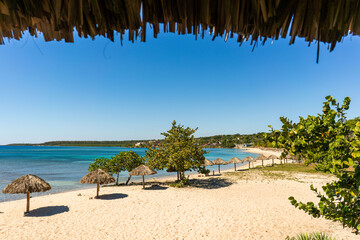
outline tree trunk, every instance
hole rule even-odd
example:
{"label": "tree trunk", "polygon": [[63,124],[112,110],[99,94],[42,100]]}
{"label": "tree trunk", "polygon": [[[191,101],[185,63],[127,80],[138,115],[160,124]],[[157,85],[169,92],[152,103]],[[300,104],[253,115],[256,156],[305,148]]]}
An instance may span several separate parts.
{"label": "tree trunk", "polygon": [[29,213],[30,203],[30,193],[31,192],[27,191],[27,199],[26,212],[24,213]]}
{"label": "tree trunk", "polygon": [[179,181],[180,180],[179,171],[177,171],[177,181]]}
{"label": "tree trunk", "polygon": [[117,174],[116,185],[120,184],[119,183],[119,171]]}
{"label": "tree trunk", "polygon": [[97,183],[97,193],[96,198],[100,197],[99,196],[99,193],[100,185],[101,184]]}
{"label": "tree trunk", "polygon": [[145,189],[144,175],[142,175],[143,185],[143,189]]}
{"label": "tree trunk", "polygon": [[126,184],[127,186],[131,178],[130,174],[126,182]]}

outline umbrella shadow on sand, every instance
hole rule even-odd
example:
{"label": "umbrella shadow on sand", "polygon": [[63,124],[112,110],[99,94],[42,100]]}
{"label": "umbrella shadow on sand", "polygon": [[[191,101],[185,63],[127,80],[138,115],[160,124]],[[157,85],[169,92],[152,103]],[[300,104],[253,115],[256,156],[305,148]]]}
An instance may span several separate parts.
{"label": "umbrella shadow on sand", "polygon": [[165,190],[169,187],[158,185],[160,184],[155,184],[151,185],[151,186],[144,189],[145,190]]}
{"label": "umbrella shadow on sand", "polygon": [[128,197],[128,195],[126,194],[116,193],[112,193],[114,194],[103,194],[98,197],[97,198],[97,199],[104,200],[111,200],[120,199]]}
{"label": "umbrella shadow on sand", "polygon": [[190,181],[190,185],[193,187],[207,189],[217,189],[231,186],[234,183],[226,179],[218,178],[209,178],[207,179],[191,179]]}
{"label": "umbrella shadow on sand", "polygon": [[61,205],[59,206],[53,206],[43,207],[31,210],[30,212],[25,215],[28,217],[46,217],[70,211],[68,206]]}

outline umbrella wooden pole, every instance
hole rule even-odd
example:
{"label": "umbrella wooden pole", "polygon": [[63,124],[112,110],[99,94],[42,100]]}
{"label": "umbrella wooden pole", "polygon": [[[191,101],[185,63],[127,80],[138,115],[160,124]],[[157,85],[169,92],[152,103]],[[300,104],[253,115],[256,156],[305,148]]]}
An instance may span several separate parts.
{"label": "umbrella wooden pole", "polygon": [[236,163],[234,163],[234,168],[236,172]]}
{"label": "umbrella wooden pole", "polygon": [[30,203],[30,193],[31,192],[27,191],[27,199],[26,212],[24,213],[29,213]]}
{"label": "umbrella wooden pole", "polygon": [[145,189],[144,176],[145,175],[142,175],[143,185],[143,189]]}
{"label": "umbrella wooden pole", "polygon": [[264,167],[263,160],[262,161],[262,167]]}
{"label": "umbrella wooden pole", "polygon": [[272,165],[274,165],[274,159],[272,159]]}
{"label": "umbrella wooden pole", "polygon": [[250,160],[248,163],[249,163],[249,170],[251,168],[250,164]]}
{"label": "umbrella wooden pole", "polygon": [[97,184],[97,194],[96,196],[98,199],[99,195],[99,190],[100,186],[98,182]]}
{"label": "umbrella wooden pole", "polygon": [[218,165],[218,170],[220,174],[220,165]]}

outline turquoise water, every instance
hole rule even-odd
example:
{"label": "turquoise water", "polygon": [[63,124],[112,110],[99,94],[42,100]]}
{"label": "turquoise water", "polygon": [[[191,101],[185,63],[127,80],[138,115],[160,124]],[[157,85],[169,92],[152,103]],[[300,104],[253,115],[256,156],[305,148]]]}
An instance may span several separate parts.
{"label": "turquoise water", "polygon": [[[102,147],[68,147],[46,146],[0,146],[0,190],[13,180],[26,174],[33,174],[38,176],[49,182],[52,187],[50,191],[43,193],[31,194],[34,196],[79,189],[94,186],[90,185],[82,185],[79,181],[87,172],[89,164],[96,158],[113,156],[117,154],[121,151],[126,151],[131,150],[136,152],[141,156],[145,156],[145,148],[139,148]],[[227,161],[233,157],[237,157],[241,159],[247,156],[251,156],[256,157],[256,154],[246,153],[239,149],[206,149],[211,151],[205,157],[211,160],[221,158]],[[0,193],[0,202],[24,198],[25,196],[21,194],[4,194]],[[166,176],[172,176],[177,175],[174,173],[168,173],[165,171],[158,171],[157,177]],[[125,181],[128,176],[128,172],[121,172],[119,181]],[[220,167],[225,170],[233,167],[233,164]],[[217,166],[211,166],[207,169],[213,170],[217,170]],[[139,177],[133,177],[132,180],[139,180]]]}

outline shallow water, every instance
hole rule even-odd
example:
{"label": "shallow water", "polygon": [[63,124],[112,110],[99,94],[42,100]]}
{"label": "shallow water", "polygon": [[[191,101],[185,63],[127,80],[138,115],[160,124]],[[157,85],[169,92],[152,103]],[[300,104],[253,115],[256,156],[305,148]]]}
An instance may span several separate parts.
{"label": "shallow water", "polygon": [[[45,193],[35,193],[31,196],[36,196],[44,194],[48,194],[73,190],[81,188],[92,187],[92,185],[83,185],[78,181],[86,174],[90,163],[96,158],[113,156],[117,154],[121,151],[127,151],[131,150],[136,152],[141,156],[145,156],[145,148],[98,147],[69,147],[47,146],[0,146],[0,190],[13,180],[26,174],[34,174],[44,179],[52,186],[51,190]],[[239,149],[205,149],[210,151],[205,157],[210,160],[221,158],[227,161],[234,157],[242,159],[247,156],[251,156],[256,157],[258,154],[246,153]],[[0,202],[24,198],[26,195],[18,194],[4,194],[0,193]],[[158,171],[156,177],[169,176],[176,176],[176,173],[168,173],[165,171]],[[119,180],[121,182],[126,181],[128,174],[127,172],[121,172]],[[233,163],[229,165],[221,166],[221,169],[228,169],[233,167]],[[217,171],[217,166],[209,166],[208,169]],[[139,177],[134,177],[131,179],[135,181],[140,179]]]}

